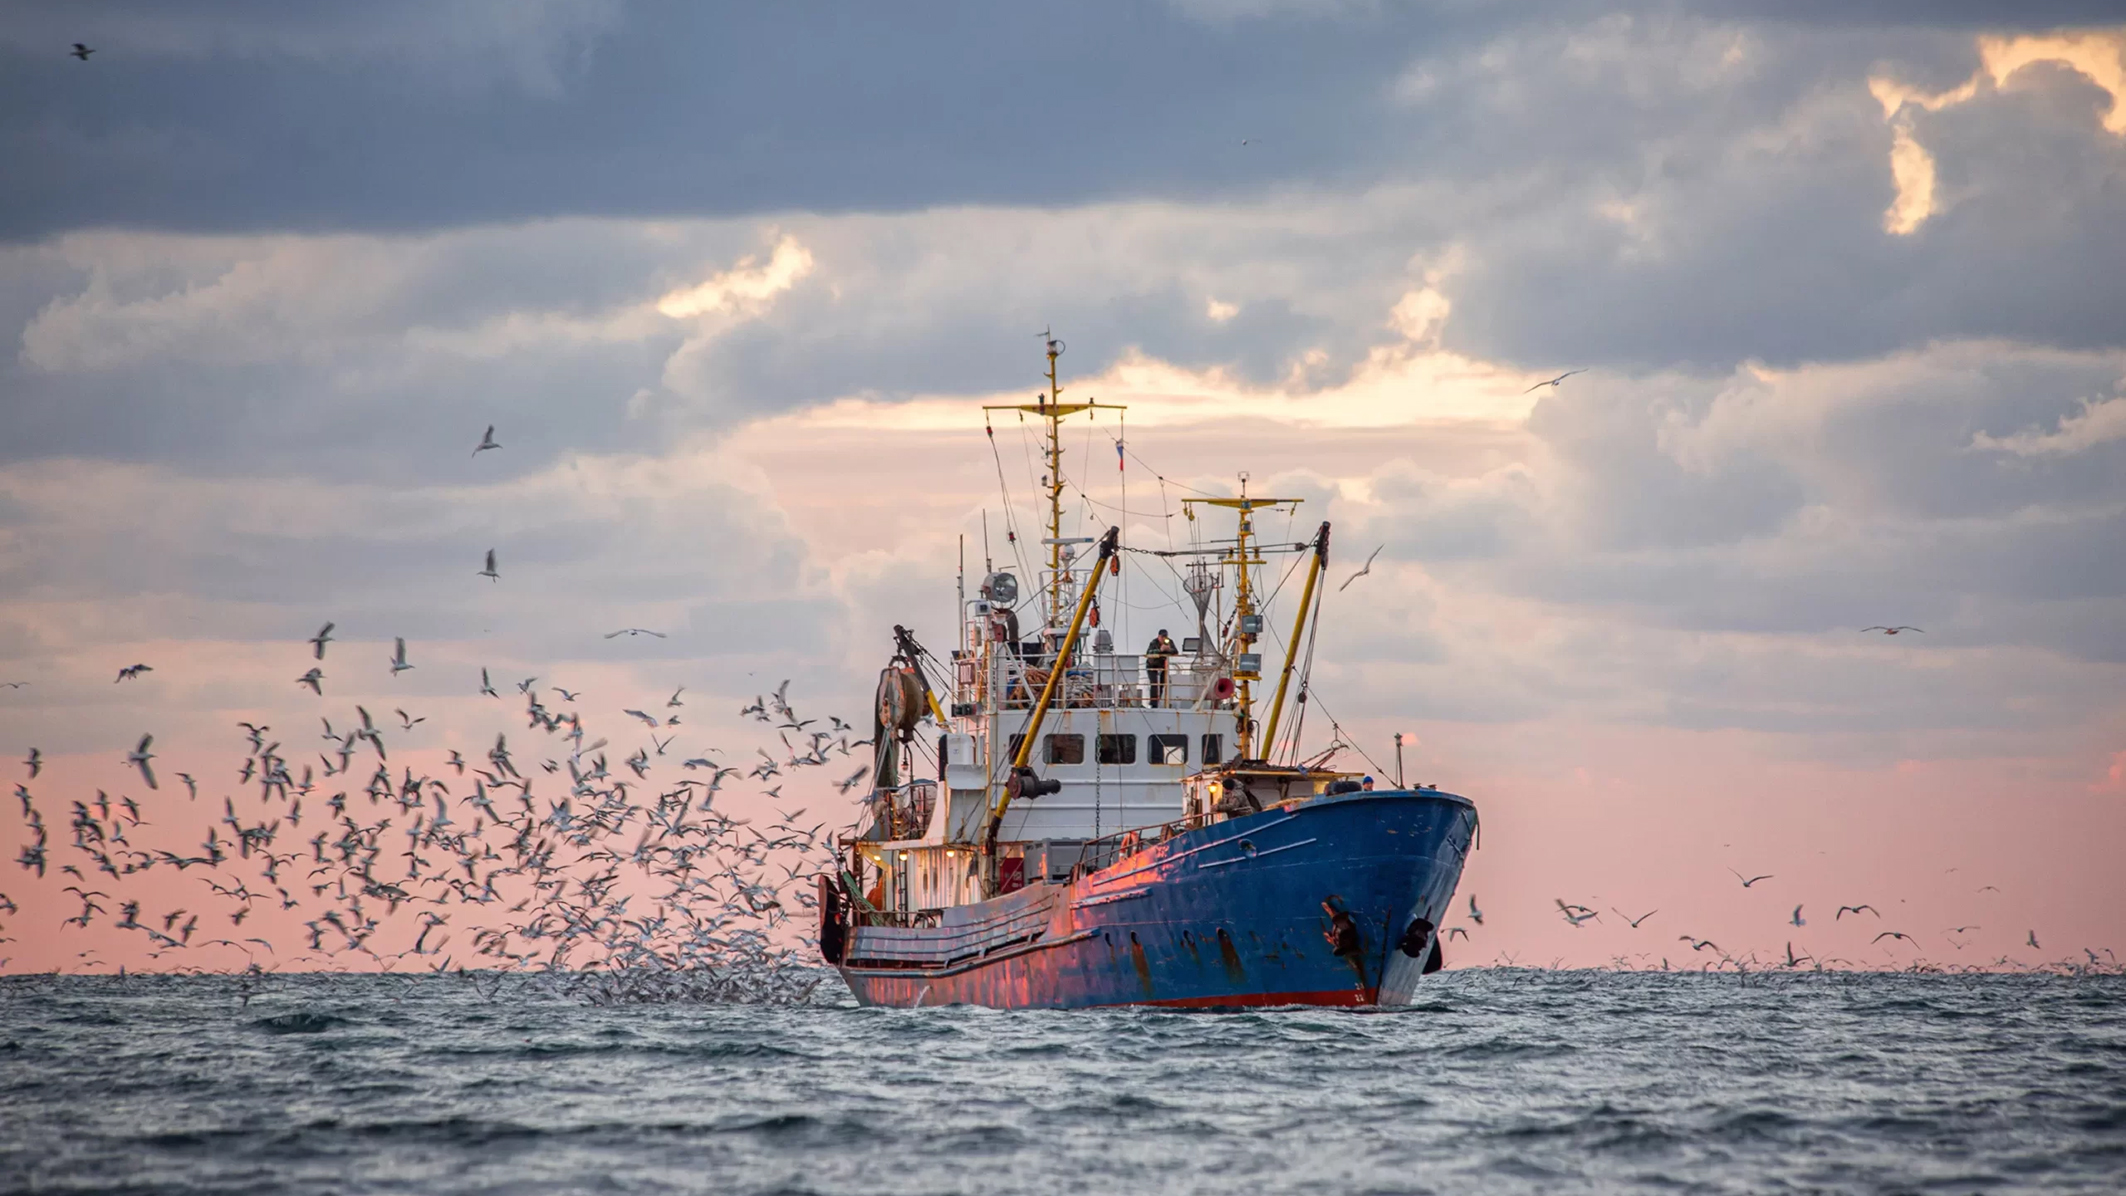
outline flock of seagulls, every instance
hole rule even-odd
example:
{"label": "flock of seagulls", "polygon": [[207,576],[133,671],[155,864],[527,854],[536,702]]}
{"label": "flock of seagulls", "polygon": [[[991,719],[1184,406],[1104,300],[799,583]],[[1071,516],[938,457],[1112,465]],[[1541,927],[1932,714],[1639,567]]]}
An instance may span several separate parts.
{"label": "flock of seagulls", "polygon": [[[519,687],[529,728],[547,738],[528,753],[501,731],[480,761],[452,749],[442,777],[392,767],[390,734],[413,732],[427,717],[396,707],[396,731],[386,731],[364,706],[338,721],[323,716],[316,764],[298,763],[267,724],[241,723],[249,749],[202,842],[181,845],[161,835],[154,809],[127,795],[72,801],[70,817],[48,819],[29,783],[15,786],[27,839],[14,863],[40,880],[63,879],[78,908],[61,927],[108,926],[139,935],[151,959],[221,947],[242,954],[251,972],[298,964],[329,967],[362,957],[363,966],[551,970],[577,976],[594,967],[596,999],[798,1000],[809,994],[819,975],[784,927],[817,901],[812,887],[834,844],[828,821],[781,800],[781,785],[761,792],[778,802],[770,815],[741,819],[717,807],[732,780],[791,775],[867,748],[838,717],[824,731],[790,707],[787,682],[744,709],[778,731],[786,752],[750,769],[721,762],[716,748],[688,758],[670,780],[652,783],[671,736],[634,751],[616,769],[578,711],[550,711],[530,677]],[[136,877],[166,872],[198,879],[197,895],[160,914],[143,914],[153,897],[135,892]],[[296,911],[306,934],[299,944],[239,931],[255,910]],[[149,790],[160,792],[149,734],[125,758]],[[24,762],[30,783],[45,775],[45,758],[34,748]],[[658,728],[680,723],[631,708],[623,712]],[[183,773],[188,804],[199,801],[199,782]],[[662,709],[683,709],[684,686],[674,689]],[[222,937],[198,929],[227,918]],[[361,756],[373,757],[374,770],[361,782]]]}
{"label": "flock of seagulls", "polygon": [[[1677,936],[1677,941],[1688,946],[1693,954],[1710,952],[1712,957],[1700,966],[1706,970],[1733,968],[1742,972],[1761,964],[1754,953],[1739,958],[1726,952],[1714,940],[1687,933]],[[1823,971],[1828,965],[1851,964],[1848,960],[1822,959],[1795,951],[1792,941],[1785,943],[1784,958],[1771,965],[1795,970],[1809,965]],[[1553,903],[1563,920],[1575,930],[1601,917],[1594,908],[1556,898]],[[2094,949],[2084,948],[2088,965],[2064,965],[2110,972],[2122,971],[2119,961],[2107,951],[2102,957]],[[1872,936],[1871,945],[1888,940],[1919,947],[1920,938],[1900,930],[1885,929]],[[1847,914],[1883,916],[1871,903],[1838,905],[1833,922],[1841,921]],[[1611,911],[1633,931],[1660,912],[1659,908],[1634,916],[1612,906]],[[1945,929],[1944,935],[1960,951],[1969,943],[1957,937],[1983,928],[1975,923]],[[1746,890],[1777,877],[1772,874],[1746,875],[1732,868],[1728,869]],[[1475,927],[1484,926],[1485,916],[1472,893],[1468,900],[1467,919]],[[1799,929],[1810,925],[1804,914],[1805,902],[1793,906],[1786,923]],[[1455,926],[1442,932],[1447,938],[1469,939],[1469,927]],[[2026,943],[2032,950],[2042,950],[2034,930],[2027,932]],[[1939,970],[1921,961],[1911,965],[1914,970]],[[2017,966],[2002,956],[1992,967]],[[1979,892],[1998,892],[1997,886],[1982,886]],[[1670,961],[1663,957],[1662,970],[1670,970]],[[1502,962],[1514,964],[1513,957],[1501,955]],[[1621,955],[1617,960],[1618,966],[1629,966]]]}
{"label": "flock of seagulls", "polygon": [[[773,787],[761,790],[773,813],[742,819],[718,806],[730,783],[785,778],[847,758],[873,741],[850,739],[850,723],[798,717],[785,682],[740,712],[776,731],[784,751],[743,767],[714,747],[688,755],[667,775],[659,762],[677,739],[686,686],[675,687],[656,713],[625,706],[619,714],[643,723],[648,742],[615,764],[578,707],[586,693],[528,677],[514,685],[541,748],[513,748],[502,730],[481,760],[451,748],[441,777],[391,765],[389,737],[414,732],[428,717],[395,706],[396,729],[381,726],[366,707],[321,720],[323,748],[306,764],[263,724],[239,723],[250,747],[202,842],[170,842],[163,826],[196,825],[197,817],[103,791],[49,821],[30,785],[46,775],[46,758],[33,747],[24,762],[29,783],[15,785],[27,838],[14,862],[41,883],[59,879],[80,907],[61,927],[108,926],[140,936],[150,958],[215,949],[240,953],[253,973],[290,965],[400,968],[555,970],[592,984],[597,999],[801,1000],[820,976],[788,927],[797,912],[816,905],[815,880],[833,861],[834,830]],[[173,874],[202,882],[181,908],[144,914],[155,897],[135,890],[137,876]],[[306,642],[310,665],[295,682],[321,699],[337,622],[326,622]],[[240,932],[256,909],[297,915],[306,933],[300,944]],[[151,793],[160,794],[151,733],[123,758]],[[388,676],[414,669],[405,637],[394,637]],[[180,771],[186,807],[200,800],[201,780]],[[142,662],[118,670],[120,683],[153,671]],[[872,772],[869,762],[838,784],[844,793]],[[502,698],[483,666],[477,695]],[[473,455],[501,447],[489,425]],[[666,635],[627,626],[605,637]],[[569,709],[548,709],[540,693],[557,693]],[[220,938],[199,930],[223,917],[228,928]],[[479,575],[499,581],[494,550]],[[373,757],[374,769],[361,781],[363,756]],[[20,912],[3,892],[0,911]]]}

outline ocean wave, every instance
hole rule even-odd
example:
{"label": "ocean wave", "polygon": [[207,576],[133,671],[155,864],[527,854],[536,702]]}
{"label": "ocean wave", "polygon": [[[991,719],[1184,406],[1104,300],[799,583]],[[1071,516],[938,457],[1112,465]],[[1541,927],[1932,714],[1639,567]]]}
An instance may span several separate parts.
{"label": "ocean wave", "polygon": [[280,1192],[561,1190],[1011,1194],[1048,1183],[1094,1192],[1974,1191],[2113,1192],[2126,1164],[2126,979],[1881,978],[1766,986],[1729,978],[1576,975],[1568,980],[1459,974],[1441,983],[1428,1011],[1378,1018],[1315,1010],[1228,1016],[655,1005],[606,1008],[534,993],[494,1000],[463,984],[374,977],[291,978],[261,992],[207,979],[135,986],[63,980],[0,1004],[0,1189],[44,1191]]}

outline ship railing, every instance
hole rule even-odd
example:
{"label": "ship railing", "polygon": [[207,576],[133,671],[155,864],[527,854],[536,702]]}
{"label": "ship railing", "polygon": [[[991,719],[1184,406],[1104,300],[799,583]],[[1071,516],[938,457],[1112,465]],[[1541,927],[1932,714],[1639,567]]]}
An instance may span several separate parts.
{"label": "ship railing", "polygon": [[1046,931],[1050,915],[1050,901],[1044,900],[1016,909],[1002,918],[942,930],[940,910],[865,914],[851,943],[846,964],[853,967],[942,966],[1036,940]]}
{"label": "ship railing", "polygon": [[939,925],[943,910],[933,909],[907,911],[877,911],[859,912],[856,916],[859,925],[908,929],[932,927]]}
{"label": "ship railing", "polygon": [[[1055,704],[1063,708],[1140,708],[1152,702],[1152,674],[1145,669],[1145,657],[1137,654],[1083,653],[1065,670]],[[999,653],[993,656],[991,683],[1001,709],[1028,709],[1036,702],[1053,664],[1053,655]],[[1222,672],[1214,660],[1199,661],[1179,656],[1169,658],[1159,705],[1167,707],[1192,707]]]}

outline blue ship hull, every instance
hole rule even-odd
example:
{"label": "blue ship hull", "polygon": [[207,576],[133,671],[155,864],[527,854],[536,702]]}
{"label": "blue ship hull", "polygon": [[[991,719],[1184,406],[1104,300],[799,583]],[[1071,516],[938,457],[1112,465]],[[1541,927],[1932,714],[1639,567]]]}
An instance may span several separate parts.
{"label": "blue ship hull", "polygon": [[1406,1003],[1437,946],[1434,927],[1445,918],[1476,831],[1477,811],[1467,798],[1431,790],[1397,790],[1320,798],[1171,835],[1067,885],[1039,884],[977,904],[947,909],[937,927],[851,927],[839,971],[860,1002],[888,1006],[969,1004],[1001,1008],[1076,1008],[1127,1005],[1216,1008],[1292,1005],[1368,1006]]}

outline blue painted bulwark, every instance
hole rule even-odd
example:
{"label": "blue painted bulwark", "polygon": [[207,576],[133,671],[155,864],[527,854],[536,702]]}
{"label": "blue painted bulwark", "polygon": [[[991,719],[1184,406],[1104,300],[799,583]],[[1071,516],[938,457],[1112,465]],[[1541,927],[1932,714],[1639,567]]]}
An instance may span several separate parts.
{"label": "blue painted bulwark", "polygon": [[1437,945],[1434,929],[1447,912],[1475,833],[1478,815],[1469,799],[1433,790],[1357,792],[1305,801],[1175,834],[1068,884],[1037,884],[981,903],[947,908],[935,927],[853,926],[847,932],[840,972],[860,1002],[891,1006],[973,1004],[1000,1008],[1070,1008],[1138,1004],[1209,1008],[1299,1004],[1365,1006],[1406,1003]]}

